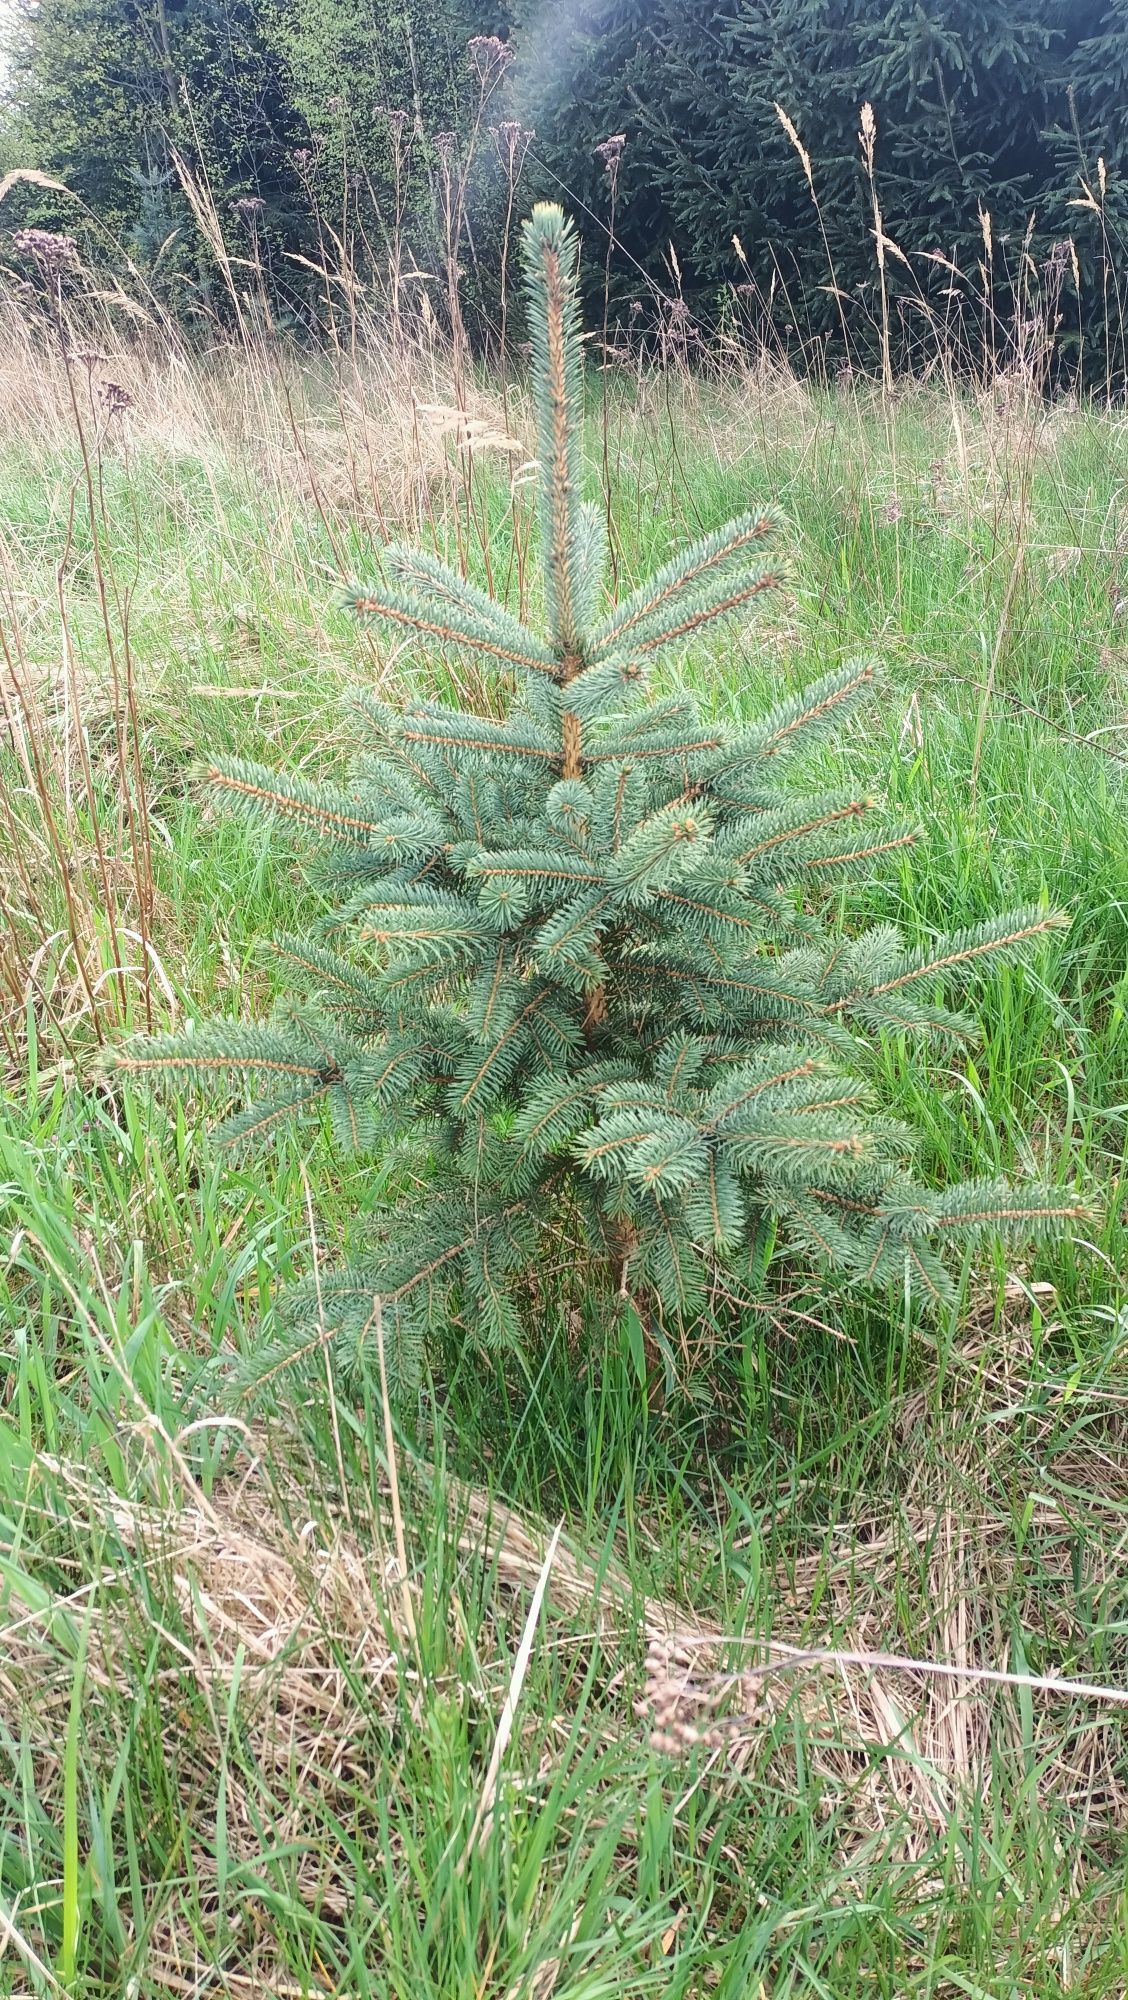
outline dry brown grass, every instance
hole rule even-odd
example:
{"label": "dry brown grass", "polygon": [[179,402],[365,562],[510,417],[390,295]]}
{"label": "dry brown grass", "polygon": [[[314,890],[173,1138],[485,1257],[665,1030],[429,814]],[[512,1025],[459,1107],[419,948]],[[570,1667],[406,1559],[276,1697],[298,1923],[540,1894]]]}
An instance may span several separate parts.
{"label": "dry brown grass", "polygon": [[[500,393],[474,379],[458,401],[449,356],[437,336],[394,350],[373,321],[352,355],[321,355],[276,336],[250,344],[220,339],[206,349],[190,346],[170,324],[135,303],[127,320],[85,299],[64,324],[30,309],[25,299],[0,294],[0,447],[13,445],[46,472],[73,463],[81,424],[93,454],[145,454],[147,475],[158,479],[189,459],[213,480],[218,515],[233,469],[244,473],[279,520],[320,503],[337,519],[414,533],[434,521],[435,509],[461,480],[460,460],[485,454],[521,463],[523,439],[509,435]],[[115,391],[126,399],[115,409]]]}
{"label": "dry brown grass", "polygon": [[[772,1640],[712,1639],[693,1626],[652,1628],[644,1704],[664,1753],[701,1747],[715,1766],[786,1784],[773,1724],[795,1711],[803,1717],[805,1744],[864,1871],[877,1832],[911,1863],[928,1850],[934,1833],[958,1827],[972,1852],[978,1826],[990,1820],[996,1782],[1012,1797],[1014,1775],[1023,1772],[1047,1827],[1070,1826],[1093,1856],[1114,1862],[1128,1809],[1124,1703],[1128,1703],[1123,1640],[1114,1645],[1104,1697],[1087,1681],[1071,1687],[1053,1662],[1086,1655],[1093,1633],[1078,1609],[1077,1566],[1082,1549],[1088,1602],[1110,1607],[1118,1602],[1128,1546],[1128,1399],[1119,1386],[1061,1389],[1082,1399],[1090,1445],[1057,1458],[1038,1492],[1039,1443],[1050,1438],[1057,1412],[1033,1370],[1022,1288],[1015,1286],[1011,1316],[1001,1329],[970,1327],[950,1358],[948,1392],[937,1411],[932,1392],[905,1396],[898,1415],[904,1440],[919,1449],[920,1470],[893,1508],[853,1519],[795,1556],[771,1579]],[[1040,1674],[1015,1646],[1018,1633],[1037,1646]],[[1013,1491],[1023,1468],[1031,1489]]]}
{"label": "dry brown grass", "polygon": [[[461,558],[478,554],[490,535],[479,498],[480,473],[512,483],[518,509],[525,445],[506,431],[500,395],[471,381],[456,404],[450,359],[434,332],[393,348],[370,317],[353,351],[319,356],[279,339],[224,339],[207,351],[194,350],[154,307],[91,290],[60,319],[17,290],[0,295],[0,450],[26,497],[0,529],[0,749],[15,752],[0,776],[0,1034],[14,1068],[22,1059],[26,1007],[35,1005],[55,1054],[131,1019],[136,1000],[152,1016],[156,981],[168,1002],[182,950],[170,909],[157,907],[149,792],[171,761],[177,786],[200,736],[199,702],[254,699],[256,716],[280,707],[293,746],[295,718],[333,710],[351,666],[341,641],[327,632],[334,588],[391,535],[436,536]],[[366,648],[366,679],[394,685],[399,664]],[[263,671],[263,643],[282,665]],[[315,662],[316,703],[304,664]]]}
{"label": "dry brown grass", "polygon": [[[598,1647],[597,1698],[584,1714],[581,1737],[634,1754],[642,1784],[648,1731],[662,1766],[694,1752],[685,1787],[785,1797],[813,1784],[834,1824],[840,1881],[862,1898],[877,1856],[915,1872],[915,1895],[930,1897],[937,1836],[958,1837],[971,1856],[998,1778],[1006,1795],[1021,1772],[1046,1825],[1080,1834],[1091,1858],[1113,1860],[1128,1807],[1122,1709],[1080,1692],[1025,1688],[1013,1633],[1040,1634],[1045,1658],[1065,1658],[1085,1636],[1070,1608],[1079,1535],[1084,1537],[1090,1594],[1110,1603],[1125,1563],[1128,1473],[1122,1396],[1110,1391],[1100,1411],[1101,1450],[1055,1470],[1072,1501],[1030,1495],[1019,1540],[1005,1489],[1025,1389],[1025,1334],[1013,1325],[999,1353],[971,1334],[950,1375],[959,1433],[915,1396],[903,1400],[902,1424],[921,1433],[921,1480],[898,1504],[800,1546],[770,1579],[771,1640],[728,1634],[667,1598],[642,1596],[618,1562],[594,1561],[565,1536],[553,1553],[535,1651],[570,1662],[575,1684]],[[76,1525],[111,1527],[124,1561],[73,1598],[71,1612],[94,1619],[88,1666],[87,1729],[108,1732],[146,1646],[159,1662],[167,1761],[181,1795],[187,1839],[223,1754],[227,1841],[232,1863],[260,1858],[264,1837],[297,1853],[300,1893],[321,1910],[345,1912],[353,1889],[348,1861],[307,1840],[315,1798],[318,1824],[397,1783],[397,1743],[445,1698],[470,1709],[490,1736],[514,1679],[514,1654],[528,1603],[545,1576],[549,1529],[538,1519],[416,1462],[405,1477],[408,1576],[401,1574],[388,1487],[353,1526],[307,1519],[309,1469],[280,1472],[286,1454],[268,1434],[247,1435],[236,1466],[207,1500],[189,1483],[174,1506],[114,1500],[74,1465],[53,1465]],[[47,1618],[26,1613],[6,1623],[0,1683],[6,1713],[31,1722],[41,1797],[58,1798],[70,1672]],[[453,1594],[450,1671],[420,1675],[412,1609],[427,1557],[412,1526],[438,1506],[453,1557],[490,1574],[493,1611],[469,1632]],[[196,1993],[214,1864],[202,1843],[191,1855],[192,1919],[173,1898],[163,1913],[147,1959],[153,1992]],[[573,1716],[516,1704],[517,1765],[544,1773],[575,1750]],[[264,1925],[241,1938],[222,1976],[229,1993],[291,1992]],[[1015,1671],[1013,1687],[976,1680],[978,1668]],[[226,1761],[234,1713],[244,1754]],[[939,1679],[930,1661],[967,1673]],[[798,1729],[806,1770],[796,1771]]]}

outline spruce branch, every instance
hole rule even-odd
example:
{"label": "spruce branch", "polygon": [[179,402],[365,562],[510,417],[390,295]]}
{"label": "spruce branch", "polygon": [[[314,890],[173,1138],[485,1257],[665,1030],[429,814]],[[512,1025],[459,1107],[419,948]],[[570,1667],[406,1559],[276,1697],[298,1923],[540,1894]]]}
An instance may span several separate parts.
{"label": "spruce branch", "polygon": [[580,855],[559,856],[548,852],[538,852],[525,849],[500,849],[492,851],[487,850],[471,858],[466,865],[465,871],[473,880],[487,880],[498,875],[531,881],[544,886],[564,886],[567,894],[575,894],[577,884],[602,884],[604,875],[596,863],[584,861]]}
{"label": "spruce branch", "polygon": [[438,597],[432,602],[356,585],[341,593],[341,605],[361,622],[383,625],[414,640],[452,650],[490,656],[502,669],[516,667],[556,677],[558,669],[553,656],[532,634],[486,596],[467,595],[462,606]]}
{"label": "spruce branch", "polygon": [[216,796],[243,810],[292,822],[325,839],[374,849],[391,862],[429,855],[442,845],[447,832],[440,818],[426,813],[388,815],[367,810],[363,797],[281,774],[247,760],[218,760],[200,767],[197,774]]}
{"label": "spruce branch", "polygon": [[984,957],[999,958],[1014,964],[1023,961],[1035,941],[1069,927],[1070,918],[1062,912],[1034,907],[1003,915],[949,936],[933,950],[904,953],[895,973],[864,991],[859,990],[831,1003],[830,1011],[841,1011],[860,1002],[885,1001],[890,996],[927,981],[953,983],[966,980]]}
{"label": "spruce branch", "polygon": [[[807,749],[831,731],[840,727],[845,715],[872,691],[876,669],[870,660],[854,661],[818,680],[801,693],[780,704],[758,724],[742,732],[711,765],[708,780],[711,795],[717,796],[725,787],[725,781],[751,770],[762,785],[764,763]],[[732,803],[739,805],[739,796]]]}
{"label": "spruce branch", "polygon": [[678,619],[685,598],[699,598],[713,578],[729,579],[737,565],[748,566],[751,554],[776,538],[782,526],[782,518],[775,510],[766,508],[740,516],[702,538],[662,568],[611,612],[591,634],[590,646],[592,658],[603,658],[635,645],[638,640]]}
{"label": "spruce branch", "polygon": [[668,618],[636,631],[632,636],[632,653],[645,656],[696,636],[712,623],[748,610],[754,603],[783,586],[783,571],[777,566],[765,566],[740,579],[719,578],[716,588],[695,593],[675,602]]}
{"label": "spruce branch", "polygon": [[696,730],[688,735],[683,731],[671,730],[660,734],[649,734],[637,741],[622,731],[598,739],[596,746],[586,751],[584,760],[587,765],[621,764],[624,760],[634,765],[657,760],[686,765],[706,754],[721,749],[726,740],[720,732]]}
{"label": "spruce branch", "polygon": [[299,937],[284,934],[269,942],[269,953],[306,976],[310,984],[322,994],[323,1004],[340,1005],[366,1015],[380,1014],[383,1009],[383,999],[378,985],[372,977],[335,953]]}
{"label": "spruce branch", "polygon": [[523,227],[522,244],[533,360],[532,382],[540,475],[540,528],[547,614],[553,641],[564,663],[564,678],[569,678],[583,657],[583,635],[579,614],[585,596],[580,565],[587,541],[580,515],[582,406],[581,331],[577,296],[578,245],[574,229],[557,206],[541,203]]}
{"label": "spruce branch", "polygon": [[775,852],[782,847],[806,840],[846,820],[858,820],[873,811],[876,801],[871,797],[838,797],[821,800],[798,800],[779,809],[762,813],[749,820],[739,820],[728,828],[719,849],[739,869],[770,867]]}
{"label": "spruce branch", "polygon": [[257,1102],[221,1122],[214,1131],[215,1142],[221,1149],[231,1150],[258,1145],[275,1136],[279,1126],[290,1122],[324,1102],[333,1087],[329,1082],[321,1082],[283,1098]]}
{"label": "spruce branch", "polygon": [[569,707],[582,724],[616,716],[638,704],[644,696],[647,688],[647,670],[644,663],[633,657],[611,654],[598,665],[586,668],[568,684]]}
{"label": "spruce branch", "polygon": [[505,757],[553,766],[561,761],[562,752],[559,743],[553,740],[536,720],[514,717],[506,723],[496,723],[486,718],[472,717],[434,705],[418,704],[406,713],[399,731],[400,741],[446,755],[452,775],[460,760],[473,758],[496,763]]}
{"label": "spruce branch", "polygon": [[233,1076],[277,1076],[317,1084],[336,1082],[341,1073],[340,1065],[312,1044],[276,1029],[235,1021],[216,1021],[203,1024],[192,1032],[165,1036],[139,1036],[129,1039],[108,1058],[113,1069],[135,1076],[157,1076],[174,1083],[189,1083],[222,1074]]}

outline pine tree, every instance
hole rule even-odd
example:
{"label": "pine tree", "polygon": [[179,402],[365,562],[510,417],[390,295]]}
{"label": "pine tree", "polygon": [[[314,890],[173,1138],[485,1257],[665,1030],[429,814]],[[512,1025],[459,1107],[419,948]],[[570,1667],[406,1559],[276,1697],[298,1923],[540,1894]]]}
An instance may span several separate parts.
{"label": "pine tree", "polygon": [[730,616],[748,617],[781,582],[776,513],[760,508],[701,538],[616,606],[604,605],[604,515],[581,497],[581,355],[575,234],[558,207],[540,205],[524,228],[524,248],[540,473],[539,520],[547,633],[542,637],[430,554],[403,545],[384,552],[388,587],[349,591],[351,610],[399,638],[468,655],[511,676],[517,690],[502,721],[430,701],[361,701],[366,750],[339,789],[234,760],[211,763],[207,779],[215,797],[315,836],[330,847],[337,902],[314,937],[281,937],[273,948],[305,994],[269,1026],[214,1021],[189,1035],[136,1041],[121,1056],[127,1072],[198,1082],[231,1075],[266,1089],[221,1128],[228,1143],[266,1139],[293,1115],[327,1110],[340,1143],[365,1152],[407,1144],[419,1158],[410,1206],[368,1219],[372,1254],[290,1295],[279,1357],[312,1350],[331,1328],[340,1352],[363,1366],[379,1298],[387,1352],[401,1383],[411,1380],[427,1329],[458,1314],[484,1343],[517,1342],[529,1270],[569,1232],[612,1290],[676,1321],[691,1318],[718,1277],[738,1296],[761,1223],[770,1221],[794,1257],[937,1303],[953,1297],[944,1245],[1014,1234],[1028,1240],[1083,1212],[1062,1194],[986,1181],[930,1189],[911,1176],[911,1136],[881,1113],[866,1075],[868,1042],[880,1034],[963,1035],[969,1023],[938,997],[990,960],[1019,958],[1060,920],[1042,909],[1021,910],[914,951],[887,925],[844,936],[818,915],[821,888],[905,848],[912,830],[880,822],[863,789],[812,793],[787,782],[788,766],[871,689],[871,664],[848,663],[744,729],[702,716],[684,695],[653,696],[647,685],[658,656]]}

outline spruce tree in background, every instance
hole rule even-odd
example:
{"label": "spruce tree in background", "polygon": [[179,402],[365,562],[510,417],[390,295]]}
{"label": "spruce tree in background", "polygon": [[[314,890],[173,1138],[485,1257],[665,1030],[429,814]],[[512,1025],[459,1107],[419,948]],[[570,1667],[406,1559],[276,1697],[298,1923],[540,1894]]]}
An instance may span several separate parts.
{"label": "spruce tree in background", "polygon": [[[956,259],[974,294],[983,247],[979,206],[992,214],[991,303],[1004,321],[1016,300],[1028,314],[1033,264],[1048,267],[1047,310],[1073,288],[1073,256],[1053,258],[1053,243],[1076,238],[1087,350],[1100,350],[1102,315],[1119,343],[1122,286],[1111,272],[1128,214],[1127,11],[1125,0],[726,0],[573,0],[562,10],[539,0],[410,0],[390,13],[355,0],[153,0],[16,0],[6,28],[9,82],[2,147],[9,160],[62,178],[142,265],[182,263],[168,298],[195,299],[182,280],[199,263],[190,208],[181,199],[170,148],[207,174],[239,257],[248,247],[237,203],[252,201],[274,301],[300,305],[309,262],[320,263],[327,216],[365,279],[383,262],[389,237],[405,235],[423,269],[432,269],[444,175],[433,141],[446,130],[461,175],[472,128],[479,136],[472,183],[456,204],[470,223],[463,261],[479,311],[470,318],[485,343],[496,301],[501,173],[483,128],[515,117],[536,131],[527,182],[606,214],[607,192],[597,146],[614,132],[628,135],[616,197],[617,281],[638,293],[638,265],[668,291],[672,244],[688,294],[709,318],[719,292],[747,276],[733,256],[737,233],[762,292],[773,289],[775,328],[824,335],[841,359],[843,298],[849,301],[852,360],[873,359],[874,220],[858,147],[858,111],[869,101],[877,118],[876,170],[885,230],[911,262],[886,261],[894,330],[911,352],[920,336],[919,291],[931,291],[943,320],[949,273],[929,252]],[[73,205],[22,185],[8,199],[7,220],[83,229]],[[483,107],[466,44],[498,35],[507,43],[506,87]],[[793,119],[812,158],[820,215],[775,107]],[[1071,206],[1094,180],[1104,158],[1100,210]],[[1073,297],[1063,300],[1063,340],[1078,316]],[[828,249],[840,295],[828,285]],[[898,293],[914,301],[901,319]]]}
{"label": "spruce tree in background", "polygon": [[239,762],[213,762],[206,775],[214,796],[317,836],[332,848],[339,900],[313,935],[279,939],[274,951],[306,993],[265,1026],[213,1021],[185,1035],[136,1041],[120,1057],[126,1073],[209,1084],[227,1075],[266,1089],[221,1128],[228,1143],[267,1139],[293,1117],[327,1108],[340,1143],[366,1154],[406,1143],[416,1159],[410,1200],[367,1219],[371,1244],[355,1265],[290,1295],[282,1353],[307,1350],[324,1322],[345,1358],[370,1356],[375,1299],[401,1386],[414,1376],[426,1331],[456,1311],[476,1339],[517,1342],[529,1271],[570,1247],[596,1281],[684,1324],[717,1281],[739,1296],[764,1225],[781,1226],[788,1256],[934,1302],[952,1297],[944,1248],[1001,1234],[1030,1238],[1083,1212],[1062,1194],[986,1181],[930,1189],[911,1176],[911,1135],[882,1115],[867,1077],[869,1039],[882,1033],[961,1036],[969,1025],[937,996],[991,959],[1014,960],[1060,920],[1029,908],[915,951],[885,925],[849,937],[829,927],[821,890],[907,845],[907,829],[879,824],[863,787],[813,793],[788,781],[789,766],[870,690],[871,666],[852,662],[742,729],[702,715],[685,695],[650,691],[656,661],[726,618],[748,619],[780,583],[776,515],[759,508],[702,537],[615,607],[604,603],[604,510],[581,499],[582,371],[575,234],[558,207],[539,206],[524,231],[524,250],[540,475],[539,528],[547,632],[542,637],[430,554],[403,545],[384,552],[391,586],[350,591],[353,611],[398,639],[463,654],[515,678],[517,690],[502,721],[426,700],[399,709],[364,698],[365,752],[338,788]]}
{"label": "spruce tree in background", "polygon": [[[1128,0],[1075,0],[1069,11],[1070,38],[1066,51],[1058,51],[1054,130],[1050,136],[1054,159],[1054,174],[1060,198],[1053,211],[1053,221],[1062,233],[1079,233],[1097,245],[1106,233],[1121,242],[1128,219]],[[1104,209],[1104,229],[1075,204],[1086,183]],[[1103,187],[1099,162],[1104,161]]]}
{"label": "spruce tree in background", "polygon": [[[1125,120],[1116,80],[1128,70],[1128,17],[1123,0],[793,0],[583,0],[557,18],[533,0],[517,0],[519,57],[514,86],[522,114],[538,129],[538,159],[598,215],[606,210],[592,135],[626,130],[616,234],[631,258],[667,287],[669,244],[674,243],[687,291],[698,298],[745,277],[733,254],[732,235],[739,235],[762,292],[775,291],[777,323],[827,335],[841,359],[844,302],[854,359],[870,360],[875,328],[866,325],[876,279],[872,211],[859,145],[859,109],[869,101],[878,121],[876,167],[885,231],[912,262],[888,262],[886,280],[894,295],[945,290],[949,275],[925,255],[939,250],[968,274],[973,289],[983,249],[979,207],[992,216],[995,265],[991,278],[994,308],[1006,318],[1011,287],[1031,288],[1020,247],[1030,225],[1034,257],[1041,262],[1055,238],[1091,229],[1086,215],[1067,205],[1079,192],[1078,122],[1091,173],[1100,152],[1118,189],[1126,184]],[[790,115],[811,157],[819,213],[776,107]],[[921,319],[912,311],[903,324],[906,347],[920,336]],[[1101,310],[1099,291],[1086,299],[1086,316]],[[829,286],[828,255],[841,296]]]}

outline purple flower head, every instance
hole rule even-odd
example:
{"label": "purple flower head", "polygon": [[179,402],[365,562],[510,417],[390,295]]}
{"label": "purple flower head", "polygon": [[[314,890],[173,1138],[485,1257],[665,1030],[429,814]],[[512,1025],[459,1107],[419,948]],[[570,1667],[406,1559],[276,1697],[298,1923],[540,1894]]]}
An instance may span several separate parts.
{"label": "purple flower head", "polygon": [[466,44],[471,66],[483,84],[495,82],[514,58],[514,50],[497,36],[475,36]]}
{"label": "purple flower head", "polygon": [[13,245],[19,255],[28,257],[36,263],[43,276],[57,279],[64,271],[78,265],[78,249],[74,237],[32,227],[17,230],[13,236]]}
{"label": "purple flower head", "polygon": [[535,135],[534,130],[525,128],[517,120],[507,120],[489,130],[502,165],[511,173],[522,164],[529,146]]}
{"label": "purple flower head", "polygon": [[109,380],[102,383],[98,390],[107,418],[112,418],[120,415],[133,406],[133,397],[121,384]]}

